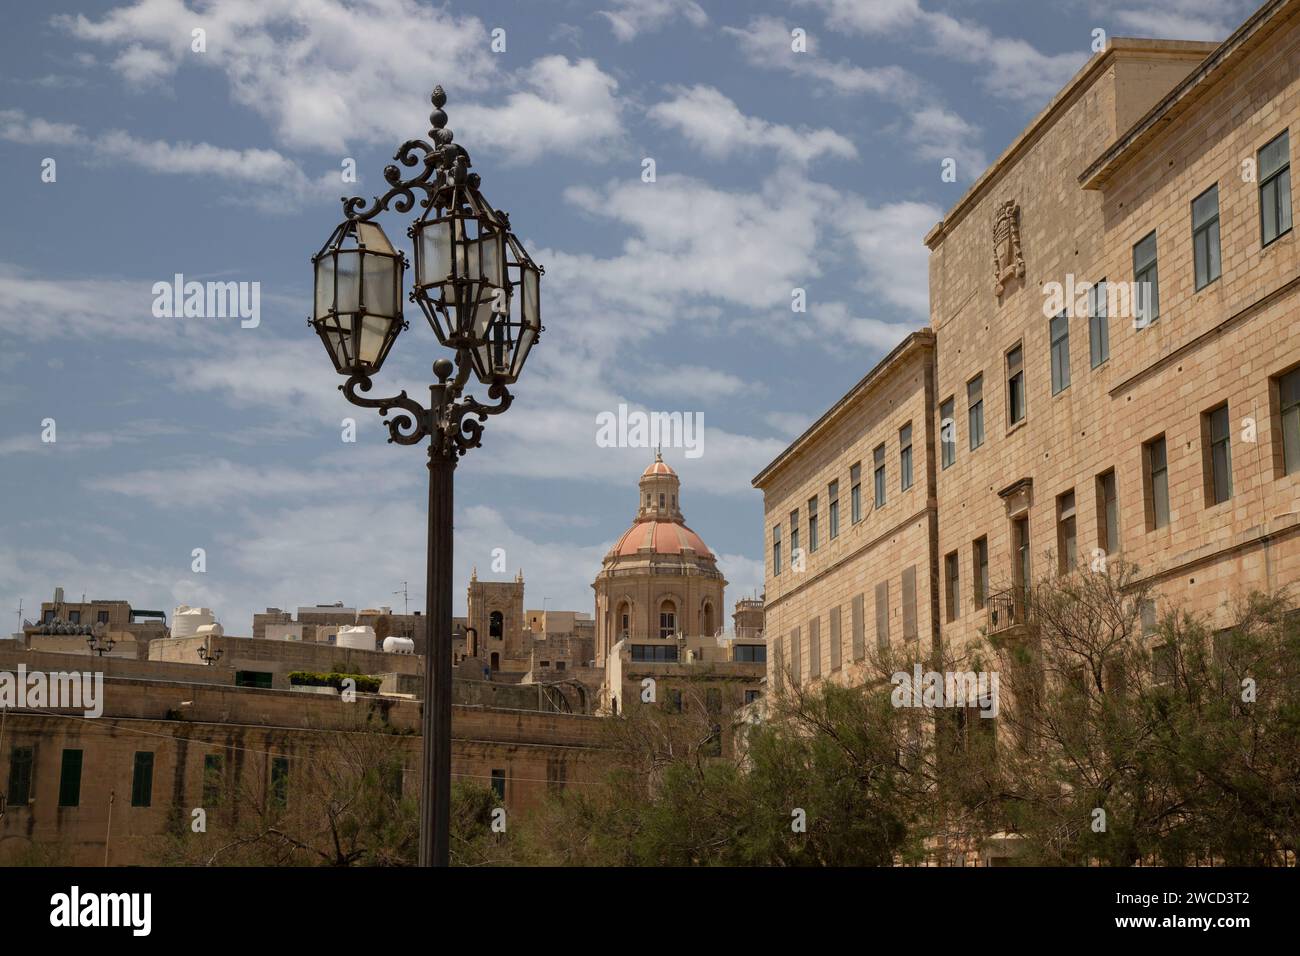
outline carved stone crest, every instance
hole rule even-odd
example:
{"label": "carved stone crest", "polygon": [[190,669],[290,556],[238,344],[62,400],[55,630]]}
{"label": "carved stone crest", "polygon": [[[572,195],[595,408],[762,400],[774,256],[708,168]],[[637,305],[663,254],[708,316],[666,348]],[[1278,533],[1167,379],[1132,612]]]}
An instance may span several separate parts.
{"label": "carved stone crest", "polygon": [[1025,274],[1025,264],[1022,256],[1019,226],[1019,208],[1015,200],[1008,200],[999,206],[994,219],[993,236],[995,295],[1000,297],[1003,293],[1006,281],[1012,278],[1023,278]]}

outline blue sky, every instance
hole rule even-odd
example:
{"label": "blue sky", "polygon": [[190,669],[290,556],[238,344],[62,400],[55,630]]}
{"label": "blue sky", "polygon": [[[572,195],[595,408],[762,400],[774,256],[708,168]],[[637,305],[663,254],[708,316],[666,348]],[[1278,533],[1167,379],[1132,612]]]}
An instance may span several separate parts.
{"label": "blue sky", "polygon": [[[323,602],[401,607],[402,581],[423,607],[425,478],[423,452],[389,444],[377,413],[348,405],[319,342],[305,325],[312,291],[309,260],[341,217],[339,196],[382,192],[381,171],[403,139],[425,136],[431,86],[447,88],[449,124],[535,259],[545,265],[542,336],[506,415],[494,419],[457,471],[457,605],[473,564],[486,579],[525,574],[527,605],[590,611],[598,562],[634,516],[636,480],[653,452],[596,445],[596,417],[625,403],[633,409],[704,414],[704,454],[663,453],[682,477],[686,520],[721,557],[730,602],[762,587],[762,508],[749,479],[911,329],[926,323],[926,231],[1087,58],[1096,28],[1110,35],[1223,39],[1255,6],[1238,0],[799,0],[786,4],[664,0],[428,4],[405,0],[168,0],[77,5],[56,0],[7,10],[0,73],[0,164],[6,217],[0,236],[0,609],[6,634],[59,584],[73,597],[125,598],[138,607],[212,606],[230,634],[249,634],[254,610]],[[237,318],[155,318],[153,285],[179,272],[188,280],[259,283],[260,325],[244,329]],[[430,363],[444,353],[415,307],[373,392],[426,394]],[[404,239],[404,216],[384,217],[389,237]],[[509,574],[491,574],[493,549],[504,548]],[[357,418],[358,441],[340,440],[344,417]],[[791,311],[792,289],[806,290],[807,312]],[[206,572],[191,571],[193,548],[206,549]],[[358,183],[341,182],[344,160],[355,160]],[[942,180],[943,159],[956,160],[957,182]],[[807,35],[804,52],[791,50],[794,29]],[[655,182],[643,182],[644,159],[655,160]],[[41,441],[49,418],[57,440]]]}

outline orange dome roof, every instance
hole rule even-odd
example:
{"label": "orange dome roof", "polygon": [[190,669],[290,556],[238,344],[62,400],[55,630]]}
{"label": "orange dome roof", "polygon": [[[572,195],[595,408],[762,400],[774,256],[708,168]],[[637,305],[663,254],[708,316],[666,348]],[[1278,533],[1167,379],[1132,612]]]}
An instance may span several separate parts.
{"label": "orange dome roof", "polygon": [[660,457],[656,456],[656,460],[649,465],[642,474],[642,478],[657,475],[667,475],[676,477],[675,471],[667,464]]}
{"label": "orange dome roof", "polygon": [[620,539],[611,551],[611,556],[636,556],[642,549],[651,548],[655,554],[679,554],[689,549],[701,558],[714,558],[713,554],[695,532],[683,524],[677,522],[651,520],[637,522]]}

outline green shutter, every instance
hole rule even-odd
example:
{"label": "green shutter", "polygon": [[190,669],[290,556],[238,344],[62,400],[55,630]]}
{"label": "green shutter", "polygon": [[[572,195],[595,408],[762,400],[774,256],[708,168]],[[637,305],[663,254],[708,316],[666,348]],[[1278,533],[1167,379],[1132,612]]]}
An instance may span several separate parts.
{"label": "green shutter", "polygon": [[132,807],[151,807],[152,786],[154,765],[154,752],[135,752],[132,791]]}
{"label": "green shutter", "polygon": [[59,807],[75,807],[79,805],[82,767],[83,761],[83,751],[79,749],[63,749],[62,754],[62,759],[59,794]]}
{"label": "green shutter", "polygon": [[25,806],[29,803],[31,796],[32,771],[34,760],[34,747],[15,747],[11,752],[7,798],[9,806]]}

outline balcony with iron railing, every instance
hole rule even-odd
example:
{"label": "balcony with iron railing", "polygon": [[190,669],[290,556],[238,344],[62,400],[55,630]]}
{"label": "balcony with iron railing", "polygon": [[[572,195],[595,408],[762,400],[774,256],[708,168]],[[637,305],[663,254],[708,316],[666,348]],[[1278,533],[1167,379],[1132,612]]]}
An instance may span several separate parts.
{"label": "balcony with iron railing", "polygon": [[1017,585],[990,593],[986,603],[988,634],[1004,634],[1018,628],[1026,628],[1034,624],[1034,588]]}

